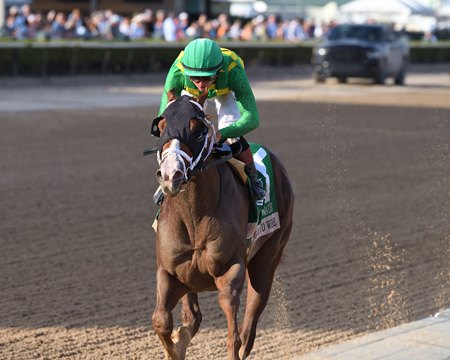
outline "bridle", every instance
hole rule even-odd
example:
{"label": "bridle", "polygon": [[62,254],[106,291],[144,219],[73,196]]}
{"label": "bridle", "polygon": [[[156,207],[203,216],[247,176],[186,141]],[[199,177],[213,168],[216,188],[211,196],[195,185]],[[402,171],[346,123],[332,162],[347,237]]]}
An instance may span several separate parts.
{"label": "bridle", "polygon": [[[180,147],[171,145],[161,152],[159,149],[157,152],[157,162],[160,167],[163,162],[169,155],[173,155],[177,161],[181,163],[183,167],[183,175],[185,182],[189,181],[195,172],[197,166],[201,166],[205,160],[209,157],[213,149],[214,145],[214,141],[207,141],[210,139],[215,139],[215,135],[216,133],[214,125],[209,121],[207,119],[203,119],[208,129],[208,132],[204,137],[203,145],[199,153],[195,159]],[[180,144],[182,142],[179,140]],[[200,104],[197,105],[201,106]]]}
{"label": "bridle", "polygon": [[[169,133],[165,134],[167,130],[161,133],[158,126],[159,122],[163,119],[166,112],[178,100],[173,100],[168,103],[166,107],[166,111],[160,116],[153,120],[151,132],[153,136],[160,137],[158,147],[144,150],[144,155],[155,153],[157,154],[157,161],[160,168],[163,163],[169,156],[173,156],[176,162],[182,163],[183,182],[187,182],[194,176],[199,173],[204,171],[210,167],[215,166],[230,159],[232,154],[223,157],[217,160],[204,164],[205,160],[209,158],[214,149],[216,133],[213,123],[205,118],[202,105],[193,99],[189,97],[189,99],[180,99],[185,106],[189,103],[194,107],[191,109],[186,109],[191,113],[186,116],[192,117],[188,120],[197,119],[203,128],[200,135],[196,138],[187,137],[185,129],[172,128],[173,135]],[[198,143],[202,143],[200,149],[195,145]],[[187,144],[193,144],[192,148]],[[168,147],[164,145],[170,143]],[[181,113],[180,110],[177,114]]]}

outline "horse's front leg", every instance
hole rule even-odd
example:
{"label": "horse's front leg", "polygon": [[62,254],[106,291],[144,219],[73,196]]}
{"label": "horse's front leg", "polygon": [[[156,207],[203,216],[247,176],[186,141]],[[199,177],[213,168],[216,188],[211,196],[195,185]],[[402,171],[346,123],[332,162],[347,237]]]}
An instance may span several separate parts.
{"label": "horse's front leg", "polygon": [[184,333],[173,331],[173,319],[172,312],[179,300],[187,291],[184,285],[179,282],[176,278],[163,269],[159,267],[157,271],[157,303],[152,318],[153,326],[165,349],[166,359],[171,360],[184,360],[186,349],[190,341],[190,336]]}
{"label": "horse's front leg", "polygon": [[237,315],[240,301],[240,295],[244,286],[245,276],[245,267],[241,259],[239,259],[234,263],[225,274],[214,279],[219,292],[218,297],[220,305],[226,316],[228,327],[227,345],[228,355],[228,360],[239,360],[239,349],[241,345],[241,342],[238,331]]}

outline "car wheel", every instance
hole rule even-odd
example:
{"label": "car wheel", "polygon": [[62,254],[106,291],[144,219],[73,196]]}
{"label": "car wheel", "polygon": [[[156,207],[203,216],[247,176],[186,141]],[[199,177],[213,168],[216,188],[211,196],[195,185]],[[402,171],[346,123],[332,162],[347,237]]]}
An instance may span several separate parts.
{"label": "car wheel", "polygon": [[404,85],[405,83],[405,71],[403,67],[399,72],[394,79],[395,84],[398,85]]}
{"label": "car wheel", "polygon": [[347,82],[347,78],[345,77],[338,77],[338,82],[342,84],[342,83],[346,83]]}
{"label": "car wheel", "polygon": [[375,76],[374,80],[376,84],[381,84],[379,85],[385,84],[386,76],[384,70],[385,69],[380,69],[376,75]]}
{"label": "car wheel", "polygon": [[326,81],[326,76],[322,74],[318,73],[314,73],[313,76],[314,81],[317,83],[325,83]]}
{"label": "car wheel", "polygon": [[405,83],[406,69],[406,65],[408,61],[407,59],[404,59],[402,66],[400,70],[394,79],[395,84],[398,85],[404,85]]}

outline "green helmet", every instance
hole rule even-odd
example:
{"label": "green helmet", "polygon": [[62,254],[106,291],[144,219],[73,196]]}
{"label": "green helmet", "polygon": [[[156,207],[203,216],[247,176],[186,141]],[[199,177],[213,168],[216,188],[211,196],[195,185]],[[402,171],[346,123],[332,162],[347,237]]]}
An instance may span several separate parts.
{"label": "green helmet", "polygon": [[223,56],[220,48],[218,44],[211,40],[206,38],[202,38],[191,41],[185,48],[181,62],[185,71],[185,75],[190,76],[210,76],[215,75],[222,66]]}

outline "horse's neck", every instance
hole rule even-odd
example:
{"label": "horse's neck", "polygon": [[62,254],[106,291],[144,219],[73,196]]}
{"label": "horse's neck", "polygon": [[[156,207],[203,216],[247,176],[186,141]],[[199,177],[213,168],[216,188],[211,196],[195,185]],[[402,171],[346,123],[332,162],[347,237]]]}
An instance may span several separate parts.
{"label": "horse's neck", "polygon": [[188,183],[186,184],[183,192],[179,193],[176,197],[172,198],[173,202],[172,206],[176,206],[178,211],[188,212],[191,215],[203,216],[214,210],[218,205],[220,201],[220,189],[221,191],[220,182],[221,180],[217,168],[212,168],[205,172],[199,174]]}

